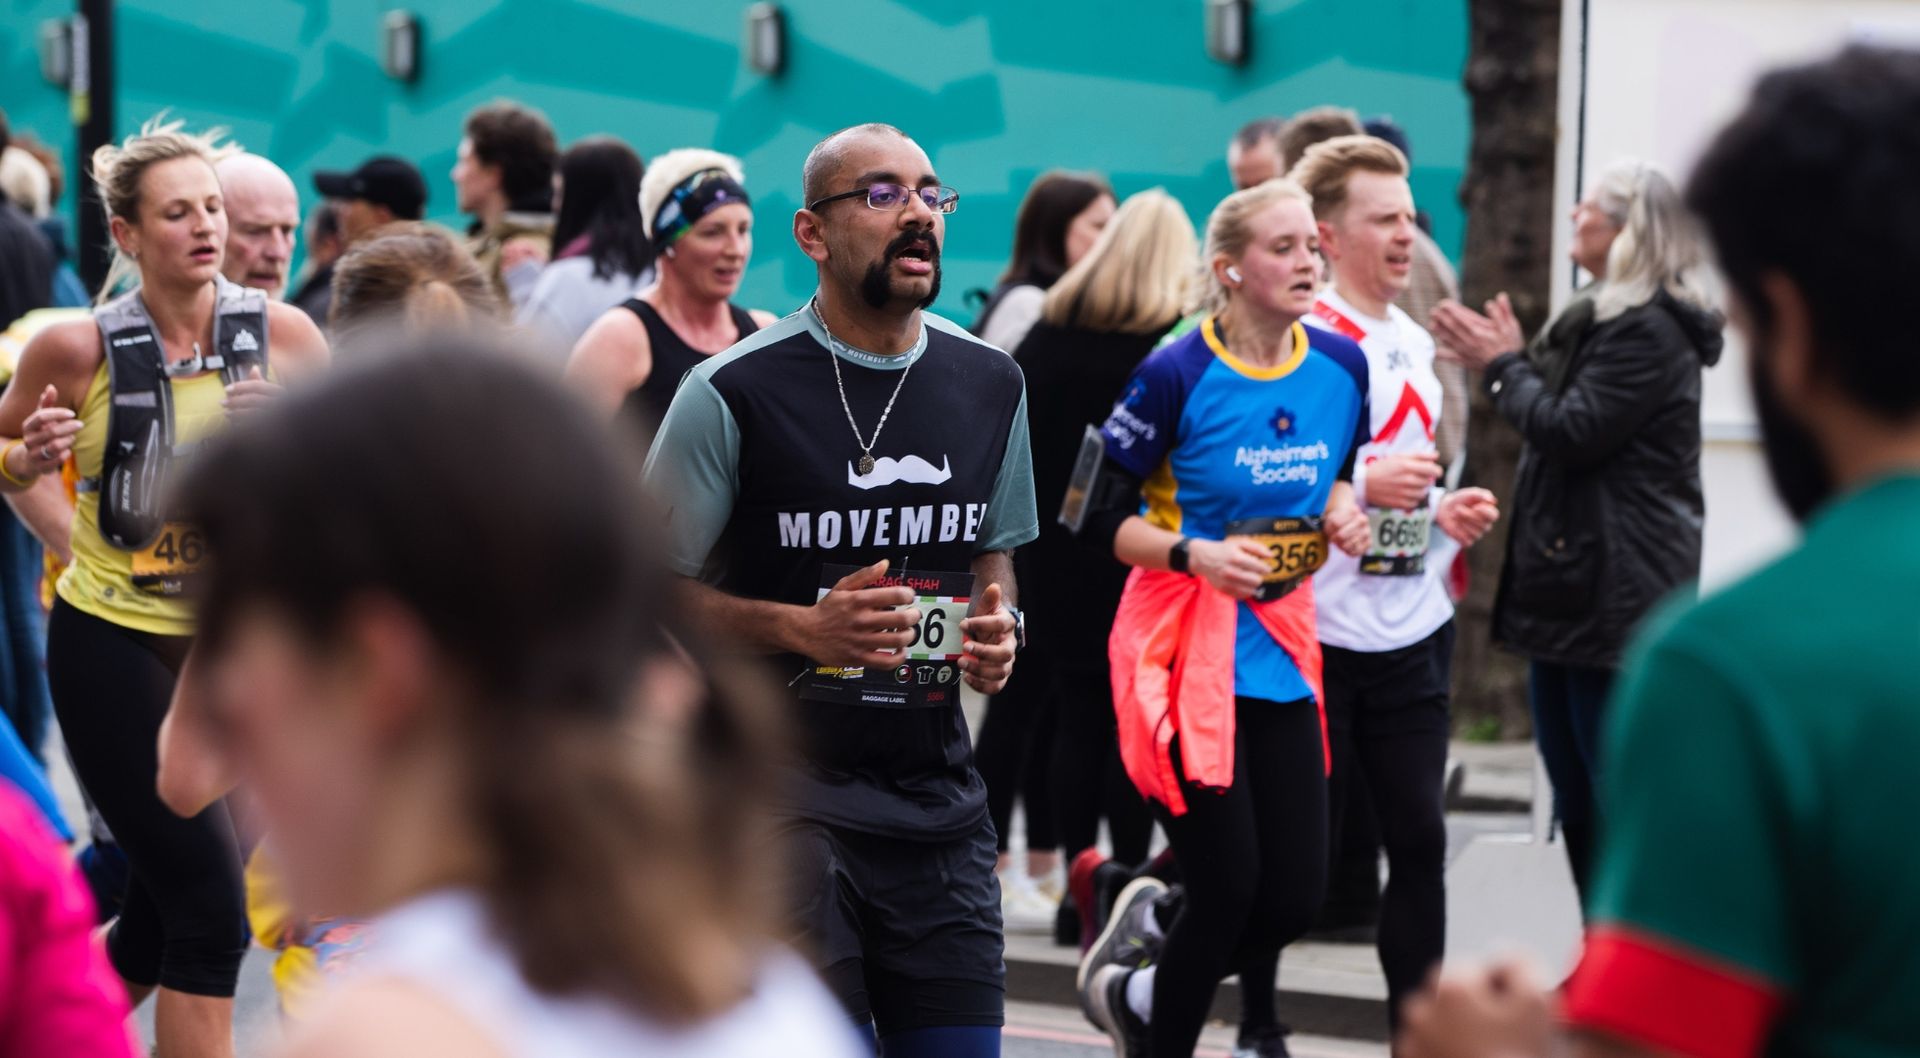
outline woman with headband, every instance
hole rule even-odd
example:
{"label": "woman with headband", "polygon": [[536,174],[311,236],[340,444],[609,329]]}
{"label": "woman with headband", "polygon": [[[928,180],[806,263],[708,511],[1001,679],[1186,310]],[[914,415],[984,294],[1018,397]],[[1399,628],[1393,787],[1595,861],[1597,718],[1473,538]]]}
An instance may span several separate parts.
{"label": "woman with headband", "polygon": [[738,159],[706,149],[678,149],[661,156],[646,170],[638,196],[649,239],[659,251],[656,283],[599,318],[574,346],[565,375],[587,399],[610,415],[618,415],[650,434],[662,417],[682,376],[709,356],[721,352],[776,318],[769,312],[745,310],[731,303],[751,256],[753,215]]}

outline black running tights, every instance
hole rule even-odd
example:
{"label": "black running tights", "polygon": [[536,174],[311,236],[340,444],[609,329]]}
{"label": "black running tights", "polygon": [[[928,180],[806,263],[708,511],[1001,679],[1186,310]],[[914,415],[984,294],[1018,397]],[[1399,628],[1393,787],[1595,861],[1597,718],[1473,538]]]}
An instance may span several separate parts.
{"label": "black running tights", "polygon": [[1151,1051],[1157,1058],[1186,1058],[1196,1045],[1219,982],[1229,974],[1272,966],[1281,948],[1308,931],[1324,897],[1327,874],[1328,809],[1325,764],[1318,708],[1311,699],[1285,703],[1243,698],[1236,701],[1234,769],[1231,785],[1223,792],[1185,785],[1188,812],[1176,818],[1155,804],[1179,862],[1188,897],[1168,932],[1154,981]]}
{"label": "black running tights", "polygon": [[109,934],[107,946],[114,968],[125,981],[201,996],[232,997],[247,939],[241,862],[231,820],[223,802],[188,820],[177,817],[159,799],[156,788],[158,736],[190,639],[141,633],[86,614],[62,601],[55,606],[49,624],[47,665],[55,711],[78,777],[127,856],[131,870],[122,911]]}

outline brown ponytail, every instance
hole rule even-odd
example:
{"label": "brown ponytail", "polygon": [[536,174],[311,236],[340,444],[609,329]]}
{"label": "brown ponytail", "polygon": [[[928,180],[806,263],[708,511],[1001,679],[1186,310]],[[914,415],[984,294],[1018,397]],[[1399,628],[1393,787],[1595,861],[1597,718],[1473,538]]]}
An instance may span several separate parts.
{"label": "brown ponytail", "polygon": [[464,327],[469,324],[472,310],[453,285],[441,278],[430,278],[419,284],[411,291],[404,308],[406,325],[410,328],[421,329],[434,326]]}
{"label": "brown ponytail", "polygon": [[[643,703],[619,732],[528,716],[515,725],[475,732],[477,819],[496,855],[489,892],[494,919],[532,985],[553,995],[589,991],[637,1000],[654,1017],[681,1022],[712,1016],[745,999],[774,921],[765,883],[779,874],[768,853],[774,838],[763,815],[775,742],[767,691],[752,681],[711,668],[705,699],[678,716]],[[680,663],[657,655],[654,664]]]}
{"label": "brown ponytail", "polygon": [[470,254],[441,228],[421,222],[401,222],[382,226],[347,250],[336,266],[329,323],[337,339],[349,339],[381,324],[397,324],[403,332],[417,334],[433,328],[463,328],[501,319],[503,314],[488,279]]}

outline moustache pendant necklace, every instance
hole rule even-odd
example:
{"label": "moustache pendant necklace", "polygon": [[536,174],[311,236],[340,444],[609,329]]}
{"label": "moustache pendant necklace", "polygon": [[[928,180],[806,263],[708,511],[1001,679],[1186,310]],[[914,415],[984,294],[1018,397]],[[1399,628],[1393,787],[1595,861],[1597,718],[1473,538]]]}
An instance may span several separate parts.
{"label": "moustache pendant necklace", "polygon": [[833,336],[820,311],[816,298],[809,301],[809,308],[828,339],[829,355],[834,371],[837,389],[848,423],[862,452],[856,464],[857,473],[863,477],[872,473],[877,465],[871,453],[911,370],[911,363],[901,370],[901,376],[881,415],[870,440],[864,439],[851,410],[840,367],[838,349],[845,344]]}

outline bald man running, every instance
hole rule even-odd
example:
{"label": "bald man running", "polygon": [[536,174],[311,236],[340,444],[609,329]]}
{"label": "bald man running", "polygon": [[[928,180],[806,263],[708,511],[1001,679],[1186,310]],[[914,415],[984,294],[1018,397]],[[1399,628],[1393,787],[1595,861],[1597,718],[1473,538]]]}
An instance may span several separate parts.
{"label": "bald man running", "polygon": [[689,371],[672,401],[647,462],[648,484],[670,509],[668,564],[683,576],[695,611],[735,650],[771,654],[802,746],[784,807],[795,920],[824,977],[859,1024],[872,1026],[883,1058],[995,1058],[1004,1010],[1004,971],[994,835],[959,702],[961,684],[992,694],[1005,686],[1021,633],[1010,552],[1038,535],[1022,374],[1010,358],[933,313],[947,218],[958,202],[920,147],[898,128],[869,124],[830,135],[807,157],[792,235],[818,269],[818,293],[806,305]]}
{"label": "bald man running", "polygon": [[274,300],[284,299],[300,216],[297,190],[290,176],[268,158],[242,152],[222,160],[216,167],[229,220],[222,274],[231,281],[265,291]]}

